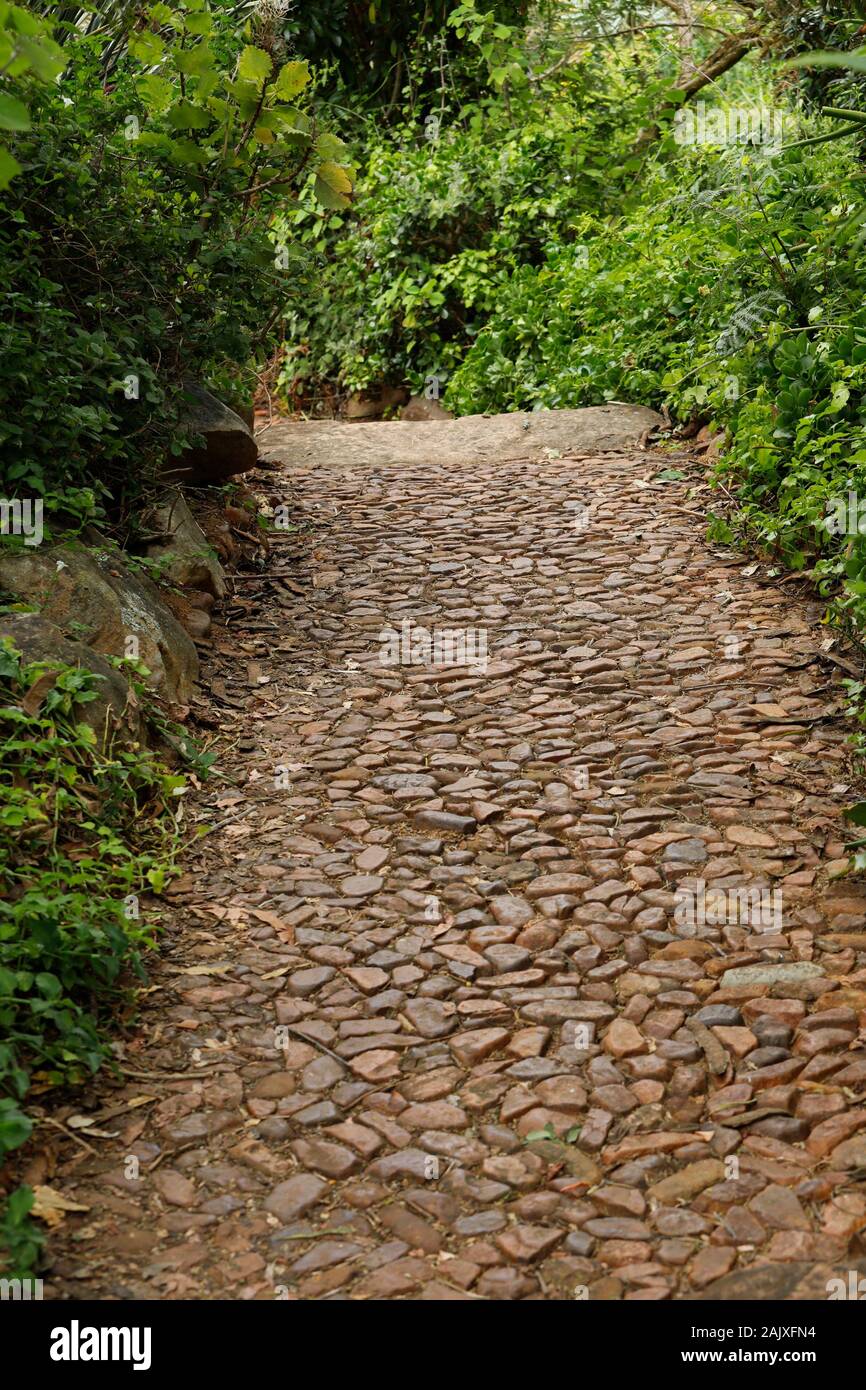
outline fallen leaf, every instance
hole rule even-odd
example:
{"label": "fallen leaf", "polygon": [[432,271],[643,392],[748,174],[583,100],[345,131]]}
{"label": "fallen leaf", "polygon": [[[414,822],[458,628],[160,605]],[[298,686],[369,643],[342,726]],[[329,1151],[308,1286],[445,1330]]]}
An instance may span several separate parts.
{"label": "fallen leaf", "polygon": [[30,1214],[50,1227],[55,1227],[61,1224],[66,1213],[90,1211],[90,1207],[70,1200],[49,1186],[38,1185],[33,1189],[34,1201]]}
{"label": "fallen leaf", "polygon": [[58,676],[58,671],[47,671],[37,679],[29,689],[21,702],[21,707],[25,713],[32,716],[38,712],[44,697],[54,685]]}

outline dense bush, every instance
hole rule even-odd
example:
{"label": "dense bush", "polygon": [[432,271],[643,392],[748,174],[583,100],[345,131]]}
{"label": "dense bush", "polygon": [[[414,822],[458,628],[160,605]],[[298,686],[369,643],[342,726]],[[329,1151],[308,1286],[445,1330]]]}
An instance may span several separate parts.
{"label": "dense bush", "polygon": [[[139,907],[139,894],[159,892],[171,867],[177,840],[177,797],[185,783],[143,747],[127,743],[105,746],[84,718],[87,706],[97,697],[101,678],[77,667],[26,663],[8,638],[0,639],[0,1158],[26,1140],[33,1125],[21,1106],[33,1085],[41,1091],[80,1081],[95,1072],[109,1054],[106,1023],[114,1021],[136,975],[142,977],[142,952],[153,943],[153,932]],[[0,1241],[23,1263],[33,1255],[24,1197],[17,1195],[0,1221]]]}
{"label": "dense bush", "polygon": [[[542,89],[532,80],[531,55],[518,32],[465,4],[453,10],[449,22],[462,37],[461,59],[438,92],[412,106],[411,117],[395,127],[368,120],[359,141],[355,208],[326,227],[309,197],[285,217],[286,235],[319,257],[322,268],[314,298],[295,296],[286,319],[286,355],[282,386],[293,399],[314,398],[325,384],[344,394],[385,383],[422,387],[427,377],[449,378],[500,304],[505,309],[522,271],[542,267],[551,253],[584,243],[605,212],[614,215],[644,161],[632,152],[636,134],[670,89],[670,76],[651,77],[632,63],[592,51]],[[486,86],[480,94],[462,79],[479,64],[486,72]]]}
{"label": "dense bush", "polygon": [[[579,234],[582,211],[596,200],[600,171],[586,171],[587,152],[577,149],[574,133],[565,117],[534,121],[493,142],[488,119],[480,113],[469,128],[440,126],[435,139],[426,139],[424,129],[410,128],[372,150],[359,190],[360,207],[334,245],[314,303],[298,303],[287,323],[293,347],[286,373],[315,380],[337,380],[347,392],[384,381],[410,381],[417,389],[429,373],[452,373],[472,339],[491,315],[503,284],[517,267],[542,261],[549,244],[567,227]],[[295,225],[317,227],[316,213],[296,214]]]}
{"label": "dense bush", "polygon": [[184,4],[152,4],[128,34],[84,33],[67,22],[52,25],[64,69],[58,81],[44,81],[28,70],[13,78],[8,99],[21,109],[8,145],[20,168],[0,197],[0,292],[5,307],[0,335],[0,484],[8,489],[41,494],[57,504],[81,486],[115,494],[145,480],[174,447],[184,376],[225,383],[235,377],[248,398],[298,266],[292,248],[275,245],[273,214],[310,173],[321,204],[346,208],[351,181],[340,163],[343,147],[301,105],[311,77],[305,61],[287,58],[282,42],[265,22],[243,24],[201,0]]}

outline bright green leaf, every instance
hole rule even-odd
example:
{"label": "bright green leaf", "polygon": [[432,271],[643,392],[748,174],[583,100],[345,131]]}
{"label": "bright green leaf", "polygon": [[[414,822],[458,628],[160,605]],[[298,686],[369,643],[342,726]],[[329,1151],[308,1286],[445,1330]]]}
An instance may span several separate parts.
{"label": "bright green leaf", "polygon": [[0,146],[0,191],[4,190],[9,184],[14,176],[21,172],[21,166],[18,162],[5,147]]}
{"label": "bright green leaf", "polygon": [[290,100],[299,94],[309,82],[310,78],[308,62],[294,60],[283,65],[274,84],[274,94],[280,100]]}
{"label": "bright green leaf", "polygon": [[132,37],[129,42],[129,51],[131,56],[146,66],[150,66],[159,63],[164,56],[165,46],[161,38],[152,32],[145,30]]}
{"label": "bright green leaf", "polygon": [[0,129],[15,131],[27,131],[31,125],[29,114],[25,105],[5,92],[0,92]]}
{"label": "bright green leaf", "polygon": [[242,51],[238,66],[238,75],[243,80],[251,82],[260,90],[271,73],[272,61],[269,55],[263,50],[254,46],[246,45]]}
{"label": "bright green leaf", "polygon": [[325,161],[317,170],[314,184],[316,197],[323,206],[330,209],[344,209],[351,205],[352,184],[347,172],[333,161]]}

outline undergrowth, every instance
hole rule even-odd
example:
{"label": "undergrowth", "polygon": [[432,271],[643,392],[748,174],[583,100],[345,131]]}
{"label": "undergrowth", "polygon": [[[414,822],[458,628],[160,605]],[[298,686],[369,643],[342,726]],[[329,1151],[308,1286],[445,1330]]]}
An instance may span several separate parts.
{"label": "undergrowth", "polygon": [[[88,711],[100,697],[101,677],[75,666],[26,661],[8,637],[0,640],[0,1087],[0,1160],[26,1141],[34,1128],[25,1101],[62,1087],[81,1083],[111,1057],[110,1026],[132,1012],[135,983],[144,980],[143,960],[154,944],[154,928],[145,921],[140,898],[161,891],[171,870],[179,840],[179,799],[186,782],[140,742],[102,737],[102,720],[87,721]],[[11,1194],[0,1219],[0,1249],[15,1272],[31,1267],[40,1245],[28,1217],[30,1194],[21,1187]]]}

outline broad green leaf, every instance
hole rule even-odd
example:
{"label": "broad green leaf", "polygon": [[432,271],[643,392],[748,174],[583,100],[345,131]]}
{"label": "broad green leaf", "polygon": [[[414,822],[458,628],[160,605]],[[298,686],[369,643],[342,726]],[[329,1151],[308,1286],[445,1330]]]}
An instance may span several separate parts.
{"label": "broad green leaf", "polygon": [[326,161],[317,168],[314,186],[316,197],[323,206],[330,209],[345,209],[351,205],[352,184],[347,172],[333,161]]}
{"label": "broad green leaf", "polygon": [[167,118],[171,125],[177,129],[188,130],[199,130],[207,128],[212,124],[212,116],[206,109],[196,106],[188,101],[179,101],[167,111]]}
{"label": "broad green leaf", "polygon": [[32,1122],[19,1110],[17,1105],[11,1100],[1,1100],[0,1105],[0,1155],[20,1146],[32,1133]]}
{"label": "broad green leaf", "polygon": [[168,108],[175,96],[175,88],[169,81],[154,74],[148,74],[139,78],[136,84],[136,90],[147,108],[149,113],[160,114]]}
{"label": "broad green leaf", "polygon": [[0,146],[0,191],[4,190],[9,184],[14,176],[21,172],[21,166],[18,162],[5,147]]}
{"label": "broad green leaf", "polygon": [[136,142],[136,147],[154,150],[165,155],[171,155],[173,143],[169,136],[161,132],[143,130]]}
{"label": "broad green leaf", "polygon": [[13,5],[3,5],[3,18],[9,22],[10,26],[18,32],[31,35],[37,35],[41,33],[41,25],[39,19],[22,7]]}
{"label": "broad green leaf", "polygon": [[858,72],[866,72],[866,51],[860,51],[849,53],[841,53],[818,51],[800,55],[790,60],[785,66],[796,67],[842,68]]}
{"label": "broad green leaf", "polygon": [[843,409],[850,397],[850,389],[845,383],[837,382],[833,384],[831,401],[828,409],[829,413],[836,413]]}
{"label": "broad green leaf", "polygon": [[293,60],[283,65],[274,84],[274,94],[280,100],[290,100],[299,94],[309,82],[310,76],[308,64],[305,60],[301,61]]}
{"label": "broad green leaf", "polygon": [[254,46],[246,45],[242,51],[238,66],[238,75],[243,80],[253,82],[259,90],[271,73],[272,61],[269,55],[263,50]]}
{"label": "broad green leaf", "polygon": [[28,111],[24,104],[7,93],[0,91],[0,129],[15,131],[25,131],[30,129],[31,123]]}
{"label": "broad green leaf", "polygon": [[185,20],[185,25],[186,29],[190,34],[202,36],[210,34],[213,30],[213,22],[210,14],[203,10],[202,12],[186,15]]}
{"label": "broad green leaf", "polygon": [[202,165],[208,163],[212,156],[210,151],[204,149],[190,139],[181,138],[170,141],[171,153],[174,159],[181,164]]}
{"label": "broad green leaf", "polygon": [[843,814],[846,819],[857,825],[866,826],[866,802],[858,802],[844,810]]}
{"label": "broad green leaf", "polygon": [[158,35],[148,31],[143,31],[130,38],[129,45],[130,55],[138,61],[147,66],[153,65],[160,62],[164,56],[165,48],[163,41]]}
{"label": "broad green leaf", "polygon": [[40,37],[38,41],[23,34],[17,38],[16,46],[35,74],[41,79],[47,82],[53,82],[63,71],[66,65],[66,59],[61,48],[51,40]]}
{"label": "broad green leaf", "polygon": [[207,106],[217,120],[221,121],[225,120],[233,109],[227,101],[221,97],[209,96],[207,100]]}
{"label": "broad green leaf", "polygon": [[188,90],[193,95],[198,103],[205,101],[216,89],[220,83],[220,76],[216,71],[212,70],[196,75],[188,86]]}
{"label": "broad green leaf", "polygon": [[260,101],[260,89],[253,82],[242,80],[236,80],[226,85],[227,89],[237,103],[241,115],[245,118],[253,114],[258,108]]}
{"label": "broad green leaf", "polygon": [[214,54],[207,42],[201,42],[188,49],[183,49],[179,44],[172,47],[171,54],[175,66],[178,72],[186,76],[202,76],[211,72],[214,68]]}
{"label": "broad green leaf", "polygon": [[301,133],[305,135],[309,133],[311,125],[310,118],[297,107],[286,107],[272,108],[267,112],[268,120],[274,119],[274,129]]}
{"label": "broad green leaf", "polygon": [[315,141],[315,150],[322,160],[332,160],[338,162],[346,156],[347,148],[343,141],[329,133],[322,133]]}

